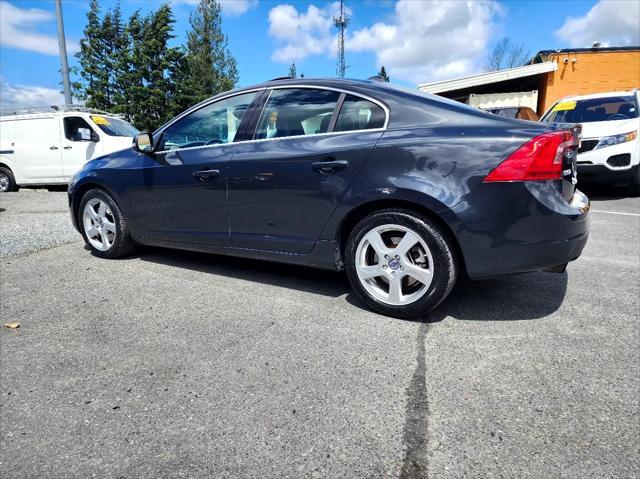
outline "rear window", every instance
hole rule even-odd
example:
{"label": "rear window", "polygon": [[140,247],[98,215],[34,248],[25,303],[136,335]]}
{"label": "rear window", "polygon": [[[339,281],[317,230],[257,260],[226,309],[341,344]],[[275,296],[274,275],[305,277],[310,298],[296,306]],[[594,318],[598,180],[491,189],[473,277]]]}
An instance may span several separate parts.
{"label": "rear window", "polygon": [[123,120],[111,117],[108,117],[100,115],[92,115],[91,118],[96,125],[105,133],[110,136],[129,137],[135,136],[138,132],[138,130],[130,124]]}
{"label": "rear window", "polygon": [[609,97],[570,101],[561,101],[555,104],[550,111],[543,119],[544,122],[568,123],[580,123],[624,120],[638,117],[638,108],[633,96],[625,95],[627,96],[615,96]]}

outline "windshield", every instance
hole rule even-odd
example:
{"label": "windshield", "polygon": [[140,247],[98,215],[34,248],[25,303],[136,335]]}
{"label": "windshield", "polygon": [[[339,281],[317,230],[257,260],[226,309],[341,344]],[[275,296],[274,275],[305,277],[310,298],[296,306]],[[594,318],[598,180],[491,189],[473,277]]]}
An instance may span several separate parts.
{"label": "windshield", "polygon": [[127,122],[123,120],[111,117],[92,115],[91,118],[98,127],[109,136],[128,137],[132,137],[139,133],[137,129]]}
{"label": "windshield", "polygon": [[630,95],[569,101],[561,101],[555,104],[548,114],[541,120],[545,122],[566,123],[580,123],[624,120],[638,117],[638,109],[634,97]]}

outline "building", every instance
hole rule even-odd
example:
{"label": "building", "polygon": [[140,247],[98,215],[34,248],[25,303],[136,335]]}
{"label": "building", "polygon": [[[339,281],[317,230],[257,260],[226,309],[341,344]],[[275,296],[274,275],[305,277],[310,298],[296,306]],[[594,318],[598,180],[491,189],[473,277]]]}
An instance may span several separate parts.
{"label": "building", "polygon": [[419,85],[418,90],[436,94],[483,108],[503,106],[529,106],[541,115],[557,100],[566,96],[640,88],[640,46],[634,47],[599,47],[541,51],[536,54],[529,64],[519,67]]}

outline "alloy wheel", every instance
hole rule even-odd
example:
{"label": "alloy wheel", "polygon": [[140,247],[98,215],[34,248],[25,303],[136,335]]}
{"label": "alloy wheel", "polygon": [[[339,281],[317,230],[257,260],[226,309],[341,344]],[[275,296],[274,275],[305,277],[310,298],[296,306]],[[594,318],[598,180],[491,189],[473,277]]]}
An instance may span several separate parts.
{"label": "alloy wheel", "polygon": [[356,261],[355,268],[360,282],[366,291],[374,298],[386,304],[396,306],[403,306],[414,303],[426,294],[433,280],[433,260],[431,252],[423,239],[414,231],[404,226],[393,224],[386,224],[375,227],[366,233],[359,242],[356,252]]}
{"label": "alloy wheel", "polygon": [[112,212],[107,203],[97,198],[93,198],[86,202],[83,212],[83,225],[85,234],[90,244],[99,251],[108,251],[113,245],[116,238],[116,230],[115,219]]}

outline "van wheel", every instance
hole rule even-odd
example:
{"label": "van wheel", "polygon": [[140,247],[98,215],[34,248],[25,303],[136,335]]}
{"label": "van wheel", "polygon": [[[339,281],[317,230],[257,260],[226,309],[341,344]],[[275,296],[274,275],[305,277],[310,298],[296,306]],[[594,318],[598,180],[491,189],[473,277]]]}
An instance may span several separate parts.
{"label": "van wheel", "polygon": [[78,221],[83,238],[95,256],[112,259],[124,256],[133,251],[135,244],[130,234],[124,215],[113,198],[105,191],[97,188],[90,190],[83,196],[79,206]]}
{"label": "van wheel", "polygon": [[0,167],[0,192],[9,192],[18,191],[19,188],[15,181],[14,175],[11,170],[5,167]]}
{"label": "van wheel", "polygon": [[458,274],[453,245],[437,224],[426,217],[410,211],[398,209],[385,209],[366,217],[357,224],[349,236],[345,253],[347,275],[355,294],[372,309],[386,315],[402,318],[412,318],[424,316],[446,298],[452,289]]}

